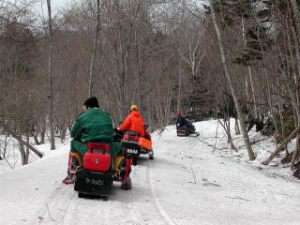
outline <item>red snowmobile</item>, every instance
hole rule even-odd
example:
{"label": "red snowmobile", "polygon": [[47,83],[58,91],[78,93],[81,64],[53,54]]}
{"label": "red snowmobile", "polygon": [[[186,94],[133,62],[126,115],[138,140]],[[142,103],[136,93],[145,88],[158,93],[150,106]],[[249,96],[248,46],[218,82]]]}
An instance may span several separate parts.
{"label": "red snowmobile", "polygon": [[127,131],[124,136],[125,139],[129,137],[130,135],[130,141],[124,142],[125,141],[121,142],[124,143],[125,147],[129,149],[135,149],[136,153],[132,158],[132,163],[135,167],[137,164],[137,162],[140,155],[144,154],[148,154],[150,160],[153,160],[154,158],[153,150],[152,147],[152,143],[150,134],[146,133],[147,134],[143,137],[140,137],[138,133],[137,132]]}
{"label": "red snowmobile", "polygon": [[78,191],[78,197],[101,197],[106,201],[112,188],[113,181],[122,182],[121,188],[126,190],[131,189],[131,180],[129,176],[130,170],[131,172],[132,159],[138,156],[139,152],[139,148],[138,143],[136,140],[136,134],[132,133],[125,133],[121,140],[122,148],[124,152],[124,158],[119,165],[119,167],[117,170],[113,169],[114,165],[113,166],[114,161],[111,157],[110,152],[110,145],[108,144],[92,142],[88,143],[88,152],[84,154],[83,160],[83,164],[81,168],[77,169],[74,190]]}
{"label": "red snowmobile", "polygon": [[154,159],[154,152],[152,146],[151,134],[147,131],[148,127],[149,126],[145,124],[144,126],[145,132],[144,137],[139,139],[140,152],[138,153],[143,154],[148,154],[149,159],[152,160]]}
{"label": "red snowmobile", "polygon": [[142,154],[144,154],[148,155],[149,159],[152,160],[154,159],[154,152],[152,146],[152,141],[147,138],[139,138],[139,145],[140,147],[139,154],[138,156]]}

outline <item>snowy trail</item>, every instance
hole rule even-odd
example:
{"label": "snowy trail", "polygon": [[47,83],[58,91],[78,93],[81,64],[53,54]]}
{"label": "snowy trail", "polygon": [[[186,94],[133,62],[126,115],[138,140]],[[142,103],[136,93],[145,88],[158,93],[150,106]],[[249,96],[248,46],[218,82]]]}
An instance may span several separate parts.
{"label": "snowy trail", "polygon": [[77,198],[77,193],[72,190],[73,186],[67,186],[61,185],[53,191],[36,215],[34,220],[29,223],[31,224],[45,224],[49,225],[60,224],[90,224],[91,220],[96,223],[103,224],[160,224],[177,225],[177,223],[173,221],[161,204],[159,200],[155,195],[154,185],[152,183],[150,176],[151,167],[156,163],[151,162],[147,159],[141,159],[140,164],[132,173],[132,177],[134,177],[135,186],[132,191],[122,191],[119,184],[115,184],[111,195],[108,202],[97,199],[83,199]]}
{"label": "snowy trail", "polygon": [[184,137],[176,137],[174,127],[169,127],[161,137],[154,136],[155,159],[151,161],[144,157],[140,159],[138,166],[134,167],[132,173],[133,189],[129,191],[120,190],[120,184],[115,183],[108,201],[96,199],[79,199],[72,185],[68,186],[62,185],[61,181],[65,174],[67,147],[62,148],[62,153],[54,157],[42,160],[11,173],[0,175],[0,224],[7,225],[19,224],[44,225],[83,225],[87,224],[120,225],[212,225],[294,225],[299,224],[300,216],[296,209],[300,207],[300,182],[286,180],[279,177],[268,176],[261,171],[249,165],[238,163],[231,158],[224,158],[207,145],[215,140],[208,139],[214,135],[207,127],[200,123],[199,129],[201,134],[200,138]]}

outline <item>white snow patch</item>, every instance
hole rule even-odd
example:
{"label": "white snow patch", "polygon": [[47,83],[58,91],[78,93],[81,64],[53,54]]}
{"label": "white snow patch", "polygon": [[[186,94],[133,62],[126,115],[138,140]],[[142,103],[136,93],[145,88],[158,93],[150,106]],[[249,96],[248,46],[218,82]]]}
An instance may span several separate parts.
{"label": "white snow patch", "polygon": [[[153,138],[155,158],[152,162],[142,155],[137,166],[132,169],[133,190],[128,191],[120,190],[120,183],[115,183],[110,197],[107,202],[95,199],[79,199],[72,185],[66,186],[61,183],[66,173],[68,143],[55,151],[48,151],[45,158],[8,173],[0,174],[0,225],[29,224],[64,224],[71,225],[104,224],[178,225],[279,225],[283,224],[292,225],[299,224],[300,215],[296,209],[300,206],[299,182],[291,176],[291,171],[280,164],[276,167],[263,167],[259,163],[273,151],[275,146],[272,139],[264,137],[251,130],[250,134],[251,138],[264,139],[253,146],[258,158],[251,163],[247,158],[247,154],[241,136],[233,136],[235,144],[238,148],[238,152],[229,149],[220,126],[216,137],[217,121],[211,120],[194,124],[200,132],[200,137],[177,137],[175,126],[168,126],[161,136],[154,133]],[[279,158],[273,162],[278,163]]]}

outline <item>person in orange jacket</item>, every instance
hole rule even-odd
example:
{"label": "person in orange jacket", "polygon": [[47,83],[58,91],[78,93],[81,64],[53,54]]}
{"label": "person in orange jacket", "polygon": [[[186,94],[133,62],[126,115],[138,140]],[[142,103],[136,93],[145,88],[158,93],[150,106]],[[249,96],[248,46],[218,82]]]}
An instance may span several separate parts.
{"label": "person in orange jacket", "polygon": [[[130,131],[137,132],[141,138],[145,135],[144,124],[144,120],[138,109],[137,105],[131,105],[130,109],[130,113],[126,118],[123,123],[119,126],[118,130],[122,132]],[[125,160],[122,165],[121,169],[125,170],[124,172],[124,176],[122,182],[121,188],[126,189],[131,189],[131,180],[130,175],[129,175],[131,170],[132,160],[131,158],[126,158],[125,156]]]}
{"label": "person in orange jacket", "polygon": [[138,106],[136,105],[131,105],[130,109],[130,113],[126,118],[122,124],[120,125],[119,129],[121,132],[130,131],[138,132],[139,134],[139,136],[143,137],[145,134],[144,124],[144,120],[141,114],[138,110]]}

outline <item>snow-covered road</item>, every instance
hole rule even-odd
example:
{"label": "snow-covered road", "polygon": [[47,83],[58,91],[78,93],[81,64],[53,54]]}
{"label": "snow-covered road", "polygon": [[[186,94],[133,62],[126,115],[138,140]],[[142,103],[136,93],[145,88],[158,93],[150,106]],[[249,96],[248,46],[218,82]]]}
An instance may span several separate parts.
{"label": "snow-covered road", "polygon": [[108,201],[104,201],[97,199],[79,199],[72,185],[68,186],[61,184],[61,180],[65,176],[67,152],[68,147],[59,150],[59,154],[44,159],[12,172],[0,175],[0,224],[6,225],[21,224],[49,224],[83,225],[87,224],[132,225],[248,225],[283,225],[298,225],[300,220],[299,208],[300,204],[300,182],[291,181],[278,177],[269,176],[255,167],[222,157],[206,144],[214,134],[208,123],[199,123],[200,137],[176,137],[174,127],[168,127],[161,137],[154,136],[155,159],[151,161],[144,157],[139,161],[139,165],[133,168],[132,175],[133,189],[129,191],[120,190],[120,184],[115,183],[112,193]]}

